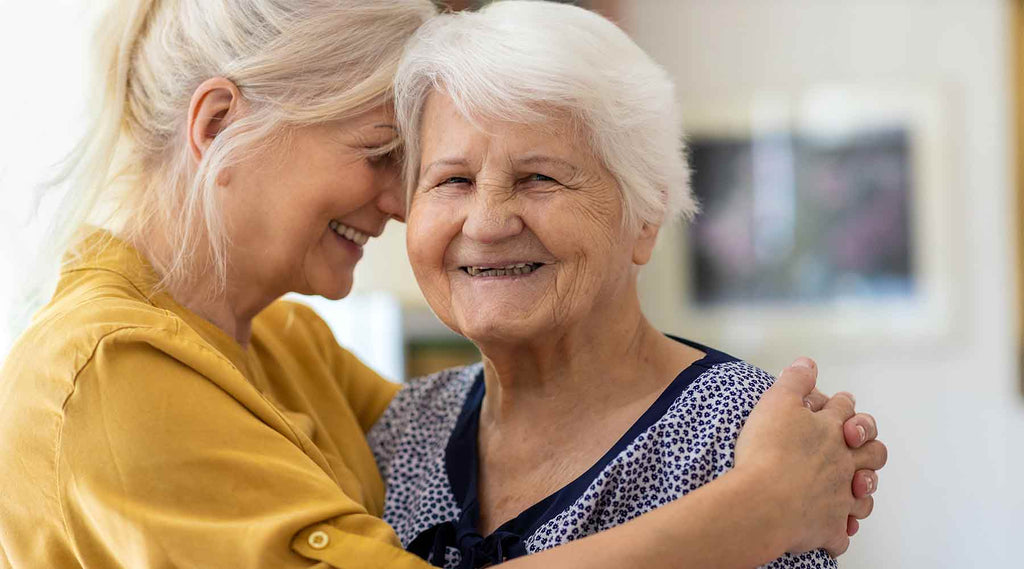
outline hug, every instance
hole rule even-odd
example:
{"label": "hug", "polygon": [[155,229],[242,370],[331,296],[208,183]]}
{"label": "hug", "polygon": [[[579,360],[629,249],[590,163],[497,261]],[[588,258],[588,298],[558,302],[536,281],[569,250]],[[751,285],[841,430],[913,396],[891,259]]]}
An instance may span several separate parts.
{"label": "hug", "polygon": [[[850,394],[826,397],[814,389],[817,368],[804,357],[777,378],[727,353],[653,329],[640,309],[636,280],[664,225],[696,215],[673,83],[616,25],[591,11],[551,2],[505,1],[473,13],[438,14],[429,0],[121,0],[100,29],[96,121],[59,176],[67,191],[53,243],[64,255],[56,291],[15,345],[0,372],[0,469],[5,508],[0,520],[0,567],[481,567],[506,562],[509,567],[833,567],[871,506],[886,453],[871,415],[856,412]],[[280,297],[292,292],[340,299],[349,294],[365,246],[392,220],[408,223],[408,255],[419,286],[438,319],[479,347],[483,361],[394,385],[340,346],[315,311]]]}

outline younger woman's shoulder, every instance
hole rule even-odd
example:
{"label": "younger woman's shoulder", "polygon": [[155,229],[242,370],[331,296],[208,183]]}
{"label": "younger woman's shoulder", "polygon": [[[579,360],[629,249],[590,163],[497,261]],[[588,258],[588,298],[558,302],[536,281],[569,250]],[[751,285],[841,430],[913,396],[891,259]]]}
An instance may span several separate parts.
{"label": "younger woman's shoulder", "polygon": [[258,314],[253,320],[253,336],[269,336],[295,342],[333,343],[333,336],[328,325],[317,313],[313,308],[297,301],[280,299],[272,303]]}

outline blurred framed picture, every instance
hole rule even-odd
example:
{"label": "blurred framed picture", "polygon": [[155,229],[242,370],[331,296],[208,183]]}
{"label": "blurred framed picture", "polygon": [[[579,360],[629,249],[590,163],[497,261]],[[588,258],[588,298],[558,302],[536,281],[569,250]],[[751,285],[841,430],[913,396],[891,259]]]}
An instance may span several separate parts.
{"label": "blurred framed picture", "polygon": [[642,275],[641,294],[660,327],[742,350],[746,356],[783,351],[792,346],[822,354],[832,346],[889,343],[933,343],[948,339],[952,329],[952,302],[955,277],[946,227],[953,222],[947,184],[951,174],[947,157],[947,110],[941,90],[909,87],[814,86],[800,90],[764,92],[705,101],[684,101],[683,114],[694,189],[703,210],[693,222],[663,229],[654,261]]}

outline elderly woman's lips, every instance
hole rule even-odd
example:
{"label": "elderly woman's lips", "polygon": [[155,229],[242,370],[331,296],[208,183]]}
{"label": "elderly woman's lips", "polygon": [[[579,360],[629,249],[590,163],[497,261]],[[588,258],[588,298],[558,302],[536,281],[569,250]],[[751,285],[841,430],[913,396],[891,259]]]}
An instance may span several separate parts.
{"label": "elderly woman's lips", "polygon": [[543,263],[519,263],[500,267],[478,266],[464,266],[460,268],[472,277],[487,277],[510,276],[530,274],[545,264]]}

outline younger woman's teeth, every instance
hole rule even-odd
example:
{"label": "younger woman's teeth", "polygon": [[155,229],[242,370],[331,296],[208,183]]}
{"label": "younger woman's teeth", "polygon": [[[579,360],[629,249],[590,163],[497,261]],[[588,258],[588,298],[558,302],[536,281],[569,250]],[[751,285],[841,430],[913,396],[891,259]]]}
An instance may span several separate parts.
{"label": "younger woman's teeth", "polygon": [[329,224],[330,229],[340,236],[349,240],[360,246],[365,245],[371,236],[344,224],[336,220],[331,220]]}

